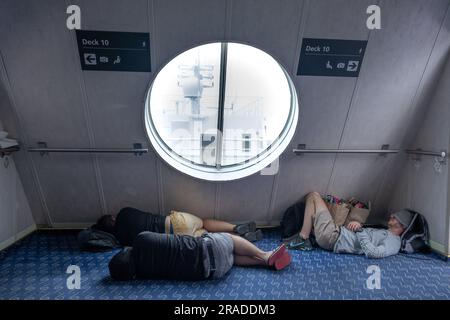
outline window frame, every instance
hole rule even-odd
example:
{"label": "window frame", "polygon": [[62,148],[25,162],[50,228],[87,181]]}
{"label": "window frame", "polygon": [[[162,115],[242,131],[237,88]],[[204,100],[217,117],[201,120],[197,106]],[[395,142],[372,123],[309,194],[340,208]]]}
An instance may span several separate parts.
{"label": "window frame", "polygon": [[262,51],[267,54],[276,61],[283,72],[287,80],[290,93],[290,110],[282,131],[273,141],[270,145],[253,157],[236,163],[225,165],[221,165],[221,160],[223,144],[224,107],[225,97],[227,57],[228,44],[237,42],[221,42],[220,72],[217,128],[215,153],[216,157],[215,166],[198,163],[190,160],[180,155],[167,144],[159,134],[154,123],[151,115],[150,98],[153,86],[160,72],[176,57],[191,49],[200,46],[219,42],[209,42],[186,49],[169,59],[158,71],[152,80],[150,85],[147,90],[144,109],[144,124],[148,138],[156,152],[162,159],[177,170],[190,176],[204,180],[213,181],[225,181],[243,178],[260,171],[271,164],[283,153],[293,137],[295,133],[298,119],[298,101],[296,89],[291,78],[283,66],[272,55],[261,49],[245,43],[239,43]]}

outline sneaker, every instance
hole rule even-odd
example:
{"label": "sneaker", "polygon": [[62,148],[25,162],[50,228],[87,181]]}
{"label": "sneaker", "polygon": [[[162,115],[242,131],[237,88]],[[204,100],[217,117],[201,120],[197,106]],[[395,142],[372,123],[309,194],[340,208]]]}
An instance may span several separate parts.
{"label": "sneaker", "polygon": [[242,237],[246,239],[251,242],[253,242],[257,241],[262,240],[263,236],[263,234],[261,230],[258,230],[254,232],[249,232],[245,233]]}
{"label": "sneaker", "polygon": [[245,235],[247,233],[256,231],[256,223],[252,221],[247,223],[241,224],[236,225],[233,230],[234,232],[241,236]]}
{"label": "sneaker", "polygon": [[292,250],[310,251],[314,249],[313,245],[310,240],[311,239],[303,239],[302,237],[298,236],[299,237],[291,241],[286,245],[287,249]]}
{"label": "sneaker", "polygon": [[279,246],[273,251],[268,260],[268,265],[270,266],[274,266],[276,260],[280,259],[286,251],[286,248],[284,244],[283,244]]}
{"label": "sneaker", "polygon": [[274,262],[274,269],[278,271],[283,269],[288,266],[291,262],[291,257],[287,251],[285,251],[281,256],[281,257]]}
{"label": "sneaker", "polygon": [[286,245],[292,241],[293,241],[299,238],[299,233],[295,233],[295,234],[289,237],[283,238],[281,240],[285,245],[286,243]]}

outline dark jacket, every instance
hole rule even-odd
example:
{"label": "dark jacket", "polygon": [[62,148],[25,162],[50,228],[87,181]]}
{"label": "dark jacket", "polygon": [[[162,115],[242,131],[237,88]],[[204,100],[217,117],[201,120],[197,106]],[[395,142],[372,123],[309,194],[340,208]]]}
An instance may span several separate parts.
{"label": "dark jacket", "polygon": [[201,280],[205,278],[204,274],[203,255],[205,246],[203,242],[204,238],[185,235],[179,235],[161,234],[149,232],[143,232],[138,235],[134,242],[131,255],[133,260],[135,274],[137,278],[146,278],[144,279],[161,278],[179,280]]}
{"label": "dark jacket", "polygon": [[165,233],[165,222],[166,216],[149,213],[133,208],[128,207],[121,209],[116,218],[114,236],[122,246],[131,246],[134,240],[138,234],[144,231],[148,231],[158,233]]}

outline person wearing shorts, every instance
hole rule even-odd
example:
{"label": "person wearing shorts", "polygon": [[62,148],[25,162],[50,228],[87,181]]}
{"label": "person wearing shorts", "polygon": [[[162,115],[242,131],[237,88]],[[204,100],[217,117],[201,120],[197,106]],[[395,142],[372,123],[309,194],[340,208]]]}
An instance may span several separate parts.
{"label": "person wearing shorts", "polygon": [[[204,228],[204,224],[203,219],[189,213],[172,210],[169,215],[166,221],[165,226],[165,233],[169,233],[183,235],[201,236],[208,231]],[[223,228],[226,229],[227,225]]]}
{"label": "person wearing shorts", "polygon": [[126,247],[112,258],[108,265],[111,278],[115,280],[150,279],[196,280],[215,279],[221,278],[227,274],[233,265],[244,266],[263,266],[277,270],[281,270],[287,267],[291,261],[291,257],[283,244],[272,251],[263,251],[247,240],[241,237],[226,233],[207,233],[200,237],[187,235],[163,234],[146,231],[139,234],[135,239],[132,247]]}
{"label": "person wearing shorts", "polygon": [[391,214],[387,224],[389,229],[364,228],[358,221],[350,221],[346,226],[337,226],[320,194],[315,191],[307,195],[303,225],[299,233],[300,242],[306,247],[312,247],[309,240],[310,235],[314,233],[317,244],[323,249],[339,253],[363,254],[369,258],[382,258],[396,254],[400,251],[401,243],[400,235],[406,230],[412,219],[412,214],[406,210],[402,210]]}
{"label": "person wearing shorts", "polygon": [[200,236],[207,232],[224,232],[233,233],[243,237],[252,242],[263,239],[261,230],[256,230],[256,222],[251,222],[239,224],[233,224],[223,221],[212,219],[202,219],[192,214],[184,212],[172,210],[168,216],[165,216],[142,211],[131,207],[127,207],[120,210],[117,215],[103,215],[92,228],[114,235],[118,242],[124,246],[131,246],[136,236],[143,231],[147,231],[159,233]]}

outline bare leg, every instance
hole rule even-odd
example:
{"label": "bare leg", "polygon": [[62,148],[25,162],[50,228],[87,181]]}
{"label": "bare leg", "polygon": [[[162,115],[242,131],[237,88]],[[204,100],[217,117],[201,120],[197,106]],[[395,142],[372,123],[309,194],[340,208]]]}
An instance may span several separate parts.
{"label": "bare leg", "polygon": [[[244,256],[249,257],[255,259],[262,260],[265,266],[269,258],[272,252],[273,251],[267,252],[263,251],[247,240],[241,237],[233,235],[230,235],[233,241],[234,245],[234,256]],[[261,265],[261,262],[256,264]]]}
{"label": "bare leg", "polygon": [[227,222],[218,220],[210,219],[203,219],[203,228],[207,230],[209,232],[227,232],[232,233],[235,226],[236,225]]}
{"label": "bare leg", "polygon": [[315,192],[311,192],[307,197],[305,209],[304,219],[302,228],[300,232],[300,236],[304,239],[308,239],[311,233],[314,221],[315,215],[317,213],[324,210],[328,210],[327,206],[321,197],[319,193]]}
{"label": "bare leg", "polygon": [[266,266],[267,264],[267,262],[265,260],[259,259],[255,257],[243,256],[238,255],[234,255],[234,264],[240,266],[253,266],[257,265]]}

